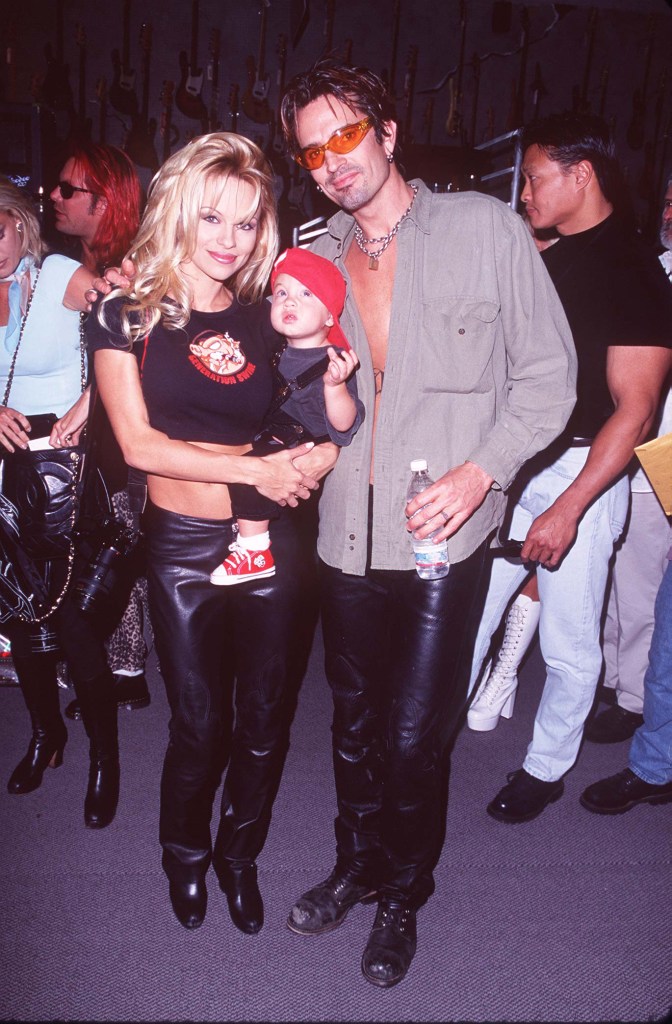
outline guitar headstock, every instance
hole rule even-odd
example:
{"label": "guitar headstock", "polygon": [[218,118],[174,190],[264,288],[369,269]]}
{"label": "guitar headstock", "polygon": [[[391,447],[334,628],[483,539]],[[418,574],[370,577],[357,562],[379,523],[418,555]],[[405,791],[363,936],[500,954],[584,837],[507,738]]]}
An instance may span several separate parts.
{"label": "guitar headstock", "polygon": [[152,40],[152,24],[148,22],[142,23],[140,34],[140,46],[143,54],[146,58],[151,50]]}

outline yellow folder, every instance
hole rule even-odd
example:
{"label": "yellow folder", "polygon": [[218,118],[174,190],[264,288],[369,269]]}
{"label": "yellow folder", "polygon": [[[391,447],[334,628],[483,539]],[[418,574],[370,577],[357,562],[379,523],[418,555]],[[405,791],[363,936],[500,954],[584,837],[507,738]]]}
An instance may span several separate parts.
{"label": "yellow folder", "polygon": [[672,433],[669,433],[638,446],[634,450],[666,514],[672,516]]}

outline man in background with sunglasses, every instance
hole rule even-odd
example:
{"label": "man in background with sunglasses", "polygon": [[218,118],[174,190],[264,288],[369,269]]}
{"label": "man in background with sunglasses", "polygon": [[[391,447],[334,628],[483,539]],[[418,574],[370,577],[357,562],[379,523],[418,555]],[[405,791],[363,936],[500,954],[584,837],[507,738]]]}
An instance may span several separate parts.
{"label": "man in background with sunglasses", "polygon": [[[366,414],[365,423],[326,479],[321,500],[319,543],[326,670],[334,701],[333,743],[338,812],[336,820],[337,860],[331,875],[299,898],[287,919],[291,931],[311,936],[337,928],[355,903],[378,900],[378,912],[360,965],[367,981],[385,988],[404,978],[416,950],[416,912],[434,891],[433,869],[442,848],[447,753],[465,708],[469,663],[483,602],[488,541],[503,518],[506,491],[524,462],[560,435],[575,402],[575,352],[563,309],[523,221],[499,201],[480,194],[433,195],[421,180],[405,181],[395,160],[397,131],[392,103],[381,80],[371,72],[326,59],[291,80],[282,104],[283,129],[290,153],[340,209],[311,248],[337,264],[349,286],[342,324],[362,360],[359,377]],[[422,539],[438,529],[437,539],[447,538],[451,569],[442,580],[423,580],[415,573],[409,530]],[[436,483],[406,505],[411,459],[426,458]]]}
{"label": "man in background with sunglasses", "polygon": [[77,255],[83,264],[94,273],[101,273],[109,264],[117,265],[126,253],[138,228],[141,203],[141,186],[133,164],[124,152],[113,146],[102,144],[83,144],[74,150],[63,166],[58,183],[49,195],[53,205],[56,230],[61,234],[77,240],[81,250]]}

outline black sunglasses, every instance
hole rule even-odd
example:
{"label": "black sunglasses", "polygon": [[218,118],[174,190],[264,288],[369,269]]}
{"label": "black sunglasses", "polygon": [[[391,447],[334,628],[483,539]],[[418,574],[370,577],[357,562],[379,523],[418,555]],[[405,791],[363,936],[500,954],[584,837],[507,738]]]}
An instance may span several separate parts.
{"label": "black sunglasses", "polygon": [[73,185],[69,182],[65,181],[59,181],[57,186],[59,189],[62,197],[65,201],[71,199],[75,192],[79,192],[91,194],[96,194],[91,190]]}

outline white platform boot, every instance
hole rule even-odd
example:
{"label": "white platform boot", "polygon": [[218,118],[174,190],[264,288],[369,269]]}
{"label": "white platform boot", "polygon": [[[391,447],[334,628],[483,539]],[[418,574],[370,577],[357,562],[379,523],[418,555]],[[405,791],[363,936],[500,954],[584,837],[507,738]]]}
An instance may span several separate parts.
{"label": "white platform boot", "polygon": [[518,682],[517,670],[534,636],[540,617],[540,602],[521,594],[515,599],[508,612],[503,640],[493,666],[481,685],[467,715],[467,726],[474,731],[491,731],[497,726],[500,716],[508,719],[512,716]]}

